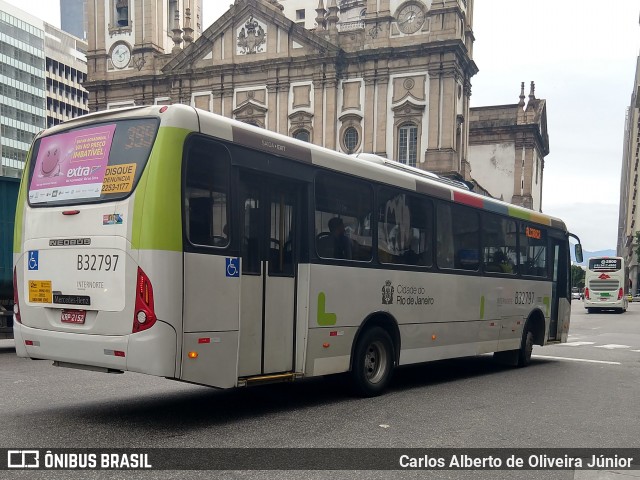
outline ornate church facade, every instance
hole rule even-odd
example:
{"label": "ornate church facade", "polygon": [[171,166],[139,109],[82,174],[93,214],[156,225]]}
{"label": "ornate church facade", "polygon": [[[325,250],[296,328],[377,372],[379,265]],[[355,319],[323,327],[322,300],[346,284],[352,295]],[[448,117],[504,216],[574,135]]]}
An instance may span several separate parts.
{"label": "ornate church facade", "polygon": [[470,79],[478,70],[472,58],[473,40],[473,0],[318,0],[311,29],[306,1],[280,0],[238,0],[212,25],[202,31],[201,18],[202,0],[98,0],[89,3],[89,18],[98,19],[89,27],[88,78],[85,86],[90,93],[90,109],[94,111],[129,105],[184,103],[346,153],[373,153],[421,168],[464,179],[471,179],[467,157]]}

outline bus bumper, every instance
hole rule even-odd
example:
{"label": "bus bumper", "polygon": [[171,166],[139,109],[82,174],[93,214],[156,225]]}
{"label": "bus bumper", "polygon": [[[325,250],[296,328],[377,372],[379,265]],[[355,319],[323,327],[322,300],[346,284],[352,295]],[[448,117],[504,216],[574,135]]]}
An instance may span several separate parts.
{"label": "bus bumper", "polygon": [[51,360],[75,365],[136,372],[165,377],[175,377],[176,360],[176,331],[166,323],[159,321],[147,331],[122,336],[92,335],[77,333],[61,332],[32,328],[14,321],[14,334],[16,353],[20,357]]}

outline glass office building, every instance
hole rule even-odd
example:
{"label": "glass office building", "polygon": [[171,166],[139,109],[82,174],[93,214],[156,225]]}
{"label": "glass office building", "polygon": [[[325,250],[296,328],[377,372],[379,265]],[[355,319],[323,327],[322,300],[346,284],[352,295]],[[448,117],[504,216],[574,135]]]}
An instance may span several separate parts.
{"label": "glass office building", "polygon": [[45,128],[46,112],[44,22],[28,14],[5,2],[0,0],[0,120],[1,132],[0,137],[1,159],[0,175],[20,176],[31,141],[38,132]]}

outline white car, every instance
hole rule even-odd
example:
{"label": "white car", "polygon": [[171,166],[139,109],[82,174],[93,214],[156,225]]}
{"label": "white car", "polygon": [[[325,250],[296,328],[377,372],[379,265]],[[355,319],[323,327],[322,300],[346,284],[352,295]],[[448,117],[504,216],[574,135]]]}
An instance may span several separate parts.
{"label": "white car", "polygon": [[[574,300],[580,300],[582,298],[580,293],[578,292],[572,292],[571,295],[571,299]],[[638,300],[639,302],[640,300],[640,299]]]}

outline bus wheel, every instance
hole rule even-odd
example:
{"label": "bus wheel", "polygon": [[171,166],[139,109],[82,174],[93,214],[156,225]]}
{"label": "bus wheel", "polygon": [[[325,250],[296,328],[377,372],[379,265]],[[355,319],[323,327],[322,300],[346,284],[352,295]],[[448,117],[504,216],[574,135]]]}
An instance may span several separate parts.
{"label": "bus wheel", "polygon": [[528,366],[531,362],[532,353],[533,347],[534,336],[527,321],[524,330],[520,348],[518,351],[518,357],[517,366],[520,367]]}
{"label": "bus wheel", "polygon": [[389,382],[394,364],[394,351],[391,339],[385,330],[379,327],[374,327],[364,331],[356,346],[351,373],[355,391],[359,396],[369,397],[381,394]]}

